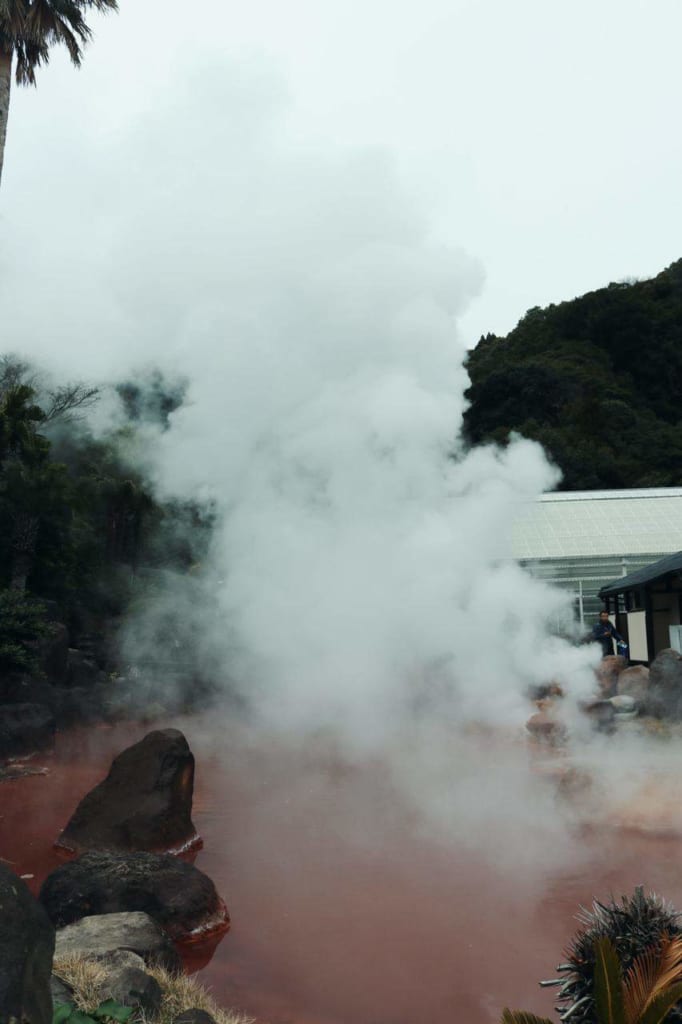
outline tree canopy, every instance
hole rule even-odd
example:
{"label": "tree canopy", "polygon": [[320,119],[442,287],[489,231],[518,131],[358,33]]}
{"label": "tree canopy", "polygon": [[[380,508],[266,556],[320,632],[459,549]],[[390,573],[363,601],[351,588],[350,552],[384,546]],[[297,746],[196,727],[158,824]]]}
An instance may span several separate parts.
{"label": "tree canopy", "polygon": [[466,394],[470,404],[464,418],[464,435],[470,444],[493,442],[506,444],[511,432],[539,441],[562,471],[561,489],[567,490],[681,485],[682,481],[682,408],[678,399],[682,388],[682,259],[651,280],[629,283],[616,283],[570,301],[530,310],[507,336],[484,335],[470,354],[466,365],[472,382]]}

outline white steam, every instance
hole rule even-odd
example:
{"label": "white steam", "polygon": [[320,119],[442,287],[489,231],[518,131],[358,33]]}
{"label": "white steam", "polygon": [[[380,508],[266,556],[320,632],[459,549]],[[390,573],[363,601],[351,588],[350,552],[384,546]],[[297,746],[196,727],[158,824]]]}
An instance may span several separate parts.
{"label": "white steam", "polygon": [[[499,801],[494,766],[487,769],[484,806],[476,805],[471,772],[453,799],[438,801],[443,759],[454,728],[473,720],[521,727],[530,710],[522,694],[529,684],[556,680],[576,695],[591,689],[593,654],[552,637],[552,622],[570,613],[563,595],[527,577],[511,560],[510,523],[516,507],[557,482],[539,447],[525,441],[463,454],[457,442],[467,382],[455,320],[482,285],[481,269],[465,254],[433,243],[429,213],[408,200],[384,152],[315,152],[289,138],[280,120],[281,90],[267,78],[205,67],[202,75],[166,92],[163,107],[137,114],[116,137],[73,138],[53,168],[48,195],[31,160],[1,196],[0,285],[4,347],[32,356],[61,372],[99,380],[127,378],[151,363],[191,381],[187,398],[165,434],[150,434],[144,459],[162,494],[213,499],[220,511],[215,543],[189,598],[195,609],[208,601],[211,613],[192,619],[204,645],[265,727],[304,734],[332,729],[350,751],[393,750],[409,739],[410,778],[433,788],[433,806],[478,819],[483,843],[488,800]],[[524,825],[533,803],[519,794],[507,815]]]}

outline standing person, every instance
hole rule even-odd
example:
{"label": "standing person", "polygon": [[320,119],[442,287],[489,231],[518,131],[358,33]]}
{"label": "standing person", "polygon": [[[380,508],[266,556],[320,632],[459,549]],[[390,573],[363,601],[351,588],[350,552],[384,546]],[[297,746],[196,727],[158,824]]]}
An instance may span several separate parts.
{"label": "standing person", "polygon": [[592,631],[592,640],[600,643],[604,657],[614,654],[613,642],[614,638],[618,643],[624,643],[623,639],[610,621],[607,610],[602,610],[599,614],[599,622],[594,625]]}

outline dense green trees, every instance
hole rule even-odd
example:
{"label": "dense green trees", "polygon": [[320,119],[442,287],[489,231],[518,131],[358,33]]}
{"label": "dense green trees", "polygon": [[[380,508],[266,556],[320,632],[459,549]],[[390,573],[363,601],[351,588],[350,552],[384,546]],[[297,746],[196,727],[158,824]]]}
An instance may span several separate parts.
{"label": "dense green trees", "polygon": [[44,387],[35,371],[14,359],[0,359],[0,656],[20,667],[22,645],[28,636],[38,637],[41,617],[31,597],[56,602],[60,617],[74,626],[101,623],[109,617],[121,615],[144,588],[140,574],[162,570],[186,573],[201,555],[211,533],[211,512],[193,503],[157,502],[147,481],[126,454],[135,450],[137,425],[153,423],[164,430],[169,412],[182,402],[183,386],[165,381],[158,373],[119,388],[123,414],[122,425],[105,436],[94,436],[79,413],[97,398],[97,389],[73,383],[54,388]]}
{"label": "dense green trees", "polygon": [[505,443],[512,431],[541,442],[563,473],[563,490],[682,485],[682,409],[678,398],[682,389],[682,259],[650,281],[614,285],[545,309],[532,308],[508,336],[483,336],[466,363],[471,379],[464,425],[465,438],[472,444],[490,441]]}
{"label": "dense green trees", "polygon": [[74,65],[80,67],[83,45],[90,39],[91,31],[84,17],[93,9],[103,11],[117,8],[117,0],[0,0],[0,179],[2,175],[13,63],[17,84],[35,84],[35,69],[48,61],[51,47],[60,43],[66,48]]}

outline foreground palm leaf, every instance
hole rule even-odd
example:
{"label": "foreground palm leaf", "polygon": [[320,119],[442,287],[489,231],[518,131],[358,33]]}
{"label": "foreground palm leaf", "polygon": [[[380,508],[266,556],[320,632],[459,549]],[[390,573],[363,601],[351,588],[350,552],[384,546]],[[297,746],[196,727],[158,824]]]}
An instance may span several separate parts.
{"label": "foreground palm leaf", "polygon": [[[594,994],[592,1020],[596,1020],[596,1024],[663,1024],[671,1010],[682,1000],[682,937],[664,935],[659,945],[646,950],[635,959],[624,975],[614,943],[607,937],[603,936],[594,942]],[[504,1009],[500,1024],[552,1024],[549,1020],[527,1012]],[[570,1009],[561,1016],[567,1021],[572,1015]]]}
{"label": "foreground palm leaf", "polygon": [[605,937],[596,941],[594,949],[595,955],[595,968],[594,981],[596,1013],[599,1024],[629,1024],[625,1012],[623,981],[620,963],[614,946],[610,939]]}
{"label": "foreground palm leaf", "polygon": [[638,1019],[637,1024],[661,1024],[666,1018],[668,1014],[679,1001],[682,1000],[682,983],[678,983],[670,988],[666,991],[661,993],[651,1001],[643,1015]]}
{"label": "foreground palm leaf", "polygon": [[665,1017],[670,1008],[680,999],[680,995],[672,997],[682,979],[682,937],[670,937],[666,935],[662,940],[659,947],[647,950],[634,961],[625,978],[624,989],[625,1010],[628,1023],[643,1021],[652,1006],[670,1002],[662,1018],[656,1017],[657,1010],[654,1011],[654,1022]]}
{"label": "foreground palm leaf", "polygon": [[91,31],[84,17],[91,10],[104,11],[117,8],[117,0],[0,0],[0,178],[2,173],[13,63],[17,83],[22,85],[35,84],[35,70],[41,65],[47,63],[51,47],[57,44],[65,46],[74,65],[80,66],[83,46],[90,40]]}
{"label": "foreground palm leaf", "polygon": [[504,1008],[500,1024],[554,1024],[547,1018],[542,1018],[531,1013],[523,1011],[512,1011],[507,1008]]}
{"label": "foreground palm leaf", "polygon": [[[637,887],[630,896],[604,903],[595,901],[590,910],[584,910],[579,916],[582,927],[567,948],[566,961],[560,965],[557,973],[562,975],[557,1002],[561,1008],[560,1017],[571,1010],[568,1024],[594,1024],[596,1015],[594,995],[595,961],[595,942],[601,938],[608,937],[614,945],[625,979],[638,958],[648,951],[661,949],[667,937],[681,937],[680,916],[671,905],[653,893],[646,893],[642,887]],[[668,1015],[667,1024],[682,1024],[682,1011],[675,1005]]]}

